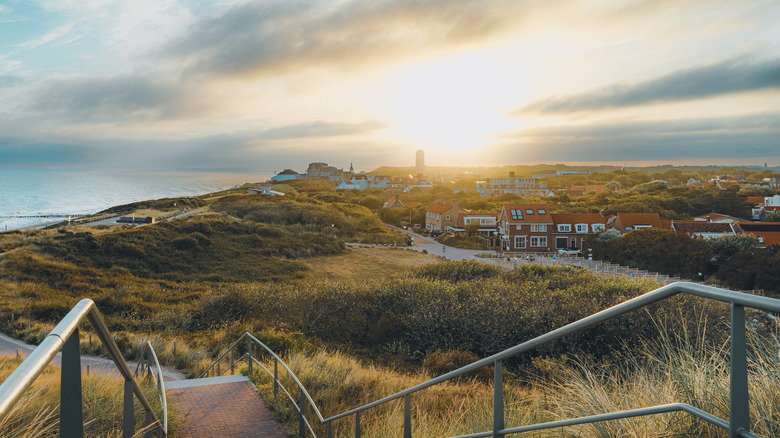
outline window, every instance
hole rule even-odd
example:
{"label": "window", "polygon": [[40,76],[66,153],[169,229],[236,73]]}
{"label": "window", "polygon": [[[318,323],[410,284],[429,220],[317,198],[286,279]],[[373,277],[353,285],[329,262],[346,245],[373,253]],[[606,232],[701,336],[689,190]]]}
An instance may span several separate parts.
{"label": "window", "polygon": [[445,218],[445,220],[450,220],[450,215],[446,215]]}
{"label": "window", "polygon": [[571,232],[571,225],[569,224],[559,224],[558,227],[558,231],[561,232]]}
{"label": "window", "polygon": [[531,232],[546,232],[546,225],[531,224]]}
{"label": "window", "polygon": [[545,236],[532,236],[530,240],[530,246],[533,247],[546,247],[547,245],[547,237]]}
{"label": "window", "polygon": [[625,229],[625,231],[632,231],[633,229],[634,228],[630,226],[626,226]]}
{"label": "window", "polygon": [[764,244],[765,242],[764,236],[758,236],[758,243],[760,244]]}
{"label": "window", "polygon": [[509,211],[511,211],[511,215],[513,220],[523,220],[523,218],[522,211],[518,209],[513,209]]}
{"label": "window", "polygon": [[526,248],[526,236],[515,236],[515,248]]}
{"label": "window", "polygon": [[533,215],[534,213],[533,209],[526,209],[525,212],[528,215]]}
{"label": "window", "polygon": [[588,229],[587,224],[577,224],[576,227],[576,232],[579,233],[587,233]]}
{"label": "window", "polygon": [[565,237],[556,237],[556,248],[559,249],[563,249],[567,248],[567,238]]}
{"label": "window", "polygon": [[605,230],[605,225],[603,224],[593,224],[592,227],[594,233],[596,233],[601,232]]}
{"label": "window", "polygon": [[546,214],[546,210],[544,209],[538,209],[538,213],[541,215],[542,215]]}

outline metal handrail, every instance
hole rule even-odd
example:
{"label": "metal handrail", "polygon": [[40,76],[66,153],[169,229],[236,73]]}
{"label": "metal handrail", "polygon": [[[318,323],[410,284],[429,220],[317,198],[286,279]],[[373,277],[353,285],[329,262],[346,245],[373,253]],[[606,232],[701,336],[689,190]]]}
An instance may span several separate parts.
{"label": "metal handrail", "polygon": [[[160,365],[155,351],[150,341],[147,341],[144,345],[135,371],[134,376],[138,376],[139,370],[143,373],[147,373],[151,375],[158,389],[161,403],[163,410],[163,425],[162,429],[167,433],[168,427],[168,416],[166,392],[162,369]],[[146,368],[143,365],[144,355],[148,353]],[[156,374],[151,372],[151,362],[154,362]]]}
{"label": "metal handrail", "polygon": [[[139,386],[95,305],[91,299],[81,299],[40,344],[8,377],[0,386],[0,422],[6,417],[25,392],[61,349],[62,351],[60,417],[60,437],[83,437],[83,416],[81,392],[81,360],[79,342],[79,324],[86,318],[90,323],[125,382],[124,393],[123,437],[132,437],[135,432],[135,424],[133,394],[139,400],[146,413],[146,427],[156,423],[161,428],[163,427]],[[167,436],[167,430],[161,432]]]}
{"label": "metal handrail", "polygon": [[[721,428],[729,430],[730,437],[758,437],[750,431],[747,366],[745,306],[780,314],[780,300],[737,292],[689,282],[676,282],[644,294],[475,362],[378,400],[324,419],[318,408],[298,378],[281,358],[258,339],[246,332],[202,374],[207,375],[223,357],[246,338],[264,348],[274,358],[274,396],[279,385],[277,367],[280,362],[301,391],[300,407],[306,401],[312,408],[320,422],[327,425],[328,438],[332,436],[332,422],[351,415],[355,415],[355,434],[359,438],[360,433],[360,412],[404,397],[404,438],[411,438],[410,396],[416,392],[463,375],[485,366],[494,365],[494,411],[493,430],[462,436],[456,438],[471,438],[508,435],[521,432],[677,411],[685,412]],[[502,363],[506,359],[534,349],[568,335],[576,333],[629,312],[669,298],[682,293],[731,304],[730,405],[729,422],[690,405],[677,403],[512,428],[504,428],[503,376]],[[308,426],[303,410],[296,405],[300,420],[299,436],[305,436],[304,423]],[[250,369],[253,362],[258,363],[270,375],[269,370],[254,359],[250,343],[249,357]],[[284,389],[291,401],[292,396]],[[312,436],[316,436],[309,426]]]}

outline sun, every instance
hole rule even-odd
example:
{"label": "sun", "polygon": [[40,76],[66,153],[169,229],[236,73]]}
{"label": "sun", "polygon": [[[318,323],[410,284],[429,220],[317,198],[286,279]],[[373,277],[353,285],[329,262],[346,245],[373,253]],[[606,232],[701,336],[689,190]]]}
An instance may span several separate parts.
{"label": "sun", "polygon": [[505,117],[506,111],[516,105],[524,85],[521,77],[516,75],[516,66],[503,55],[503,59],[489,53],[480,52],[452,55],[415,64],[391,80],[385,90],[383,106],[391,123],[390,133],[401,139],[441,149],[462,150],[476,149],[493,142],[492,136],[511,129],[518,122]]}

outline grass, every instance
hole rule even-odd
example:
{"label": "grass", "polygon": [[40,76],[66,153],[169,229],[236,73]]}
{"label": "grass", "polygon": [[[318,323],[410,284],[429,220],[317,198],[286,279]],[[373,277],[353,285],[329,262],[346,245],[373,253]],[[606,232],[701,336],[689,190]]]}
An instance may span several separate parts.
{"label": "grass", "polygon": [[[60,372],[58,367],[48,366],[23,395],[12,411],[0,424],[0,436],[7,438],[41,438],[58,437],[59,431]],[[82,391],[85,437],[122,437],[123,380],[116,376],[100,373],[82,374]],[[160,419],[162,411],[154,384],[150,381],[140,380],[139,384]],[[22,362],[22,358],[0,357],[0,382],[4,381]],[[135,405],[136,427],[135,438],[144,436],[143,424],[144,411],[137,399]],[[169,424],[176,423],[169,418]]]}
{"label": "grass", "polygon": [[[670,403],[687,403],[728,420],[729,369],[727,347],[715,347],[702,341],[706,336],[701,323],[701,333],[672,333],[662,326],[658,338],[646,342],[644,352],[636,356],[627,356],[619,362],[597,364],[585,358],[540,359],[536,369],[545,371],[534,375],[505,373],[505,425],[509,427],[574,418]],[[341,413],[420,383],[432,377],[424,371],[408,374],[363,363],[352,357],[335,352],[320,351],[315,353],[294,352],[286,356],[285,360],[313,398],[325,418]],[[492,430],[492,385],[487,379],[465,378],[429,388],[411,395],[412,430],[413,436],[453,436]],[[534,437],[632,437],[639,438],[665,436],[696,437],[726,437],[728,432],[683,413],[670,413],[534,432]],[[777,366],[779,344],[776,338],[752,337],[750,344],[751,358],[749,371],[752,432],[764,436],[779,436],[780,395],[776,389],[780,383],[780,371]],[[375,438],[398,437],[403,427],[403,400],[398,400],[361,412],[362,436]],[[274,398],[272,377],[256,368],[252,377],[274,411],[277,419],[285,423],[291,432],[297,429],[297,415],[282,392]],[[354,415],[333,423],[334,437],[354,437]],[[282,370],[279,379],[297,401],[298,395],[295,382]],[[308,418],[318,435],[325,432],[309,408]],[[265,365],[272,369],[272,362]]]}
{"label": "grass", "polygon": [[421,253],[416,251],[387,248],[376,248],[364,247],[362,248],[350,248],[340,255],[308,258],[299,261],[309,268],[309,273],[312,278],[324,279],[336,281],[353,281],[357,279],[372,280],[387,278],[405,273],[412,268],[440,261],[438,257]]}

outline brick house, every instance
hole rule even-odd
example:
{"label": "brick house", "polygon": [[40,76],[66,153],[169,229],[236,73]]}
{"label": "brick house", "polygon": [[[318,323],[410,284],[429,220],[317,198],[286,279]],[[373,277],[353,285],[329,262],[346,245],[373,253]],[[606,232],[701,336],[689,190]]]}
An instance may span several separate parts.
{"label": "brick house", "polygon": [[581,250],[585,245],[585,239],[589,236],[594,235],[605,230],[607,220],[601,215],[596,213],[592,214],[586,213],[577,213],[573,214],[552,214],[553,225],[550,230],[550,237],[554,250],[565,249],[573,250],[571,249]]}
{"label": "brick house", "polygon": [[760,248],[765,248],[772,245],[780,244],[780,222],[741,222],[736,225],[741,233],[750,234],[756,237],[758,240],[756,247]]}
{"label": "brick house", "polygon": [[498,220],[498,232],[500,237],[502,250],[510,252],[525,252],[529,251],[542,252],[551,251],[551,244],[549,230],[554,223],[547,204],[504,204]]}
{"label": "brick house", "polygon": [[435,233],[440,233],[446,231],[448,227],[453,228],[457,227],[459,216],[469,212],[459,207],[457,199],[449,202],[438,201],[426,209],[426,222],[425,229],[430,232]]}

